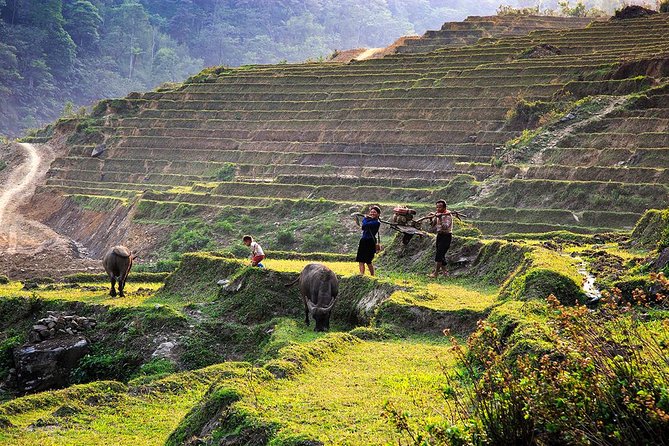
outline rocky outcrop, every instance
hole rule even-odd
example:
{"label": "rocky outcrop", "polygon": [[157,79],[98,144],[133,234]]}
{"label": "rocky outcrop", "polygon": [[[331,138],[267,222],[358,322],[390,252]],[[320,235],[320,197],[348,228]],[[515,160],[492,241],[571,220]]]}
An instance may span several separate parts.
{"label": "rocky outcrop", "polygon": [[74,335],[64,335],[35,344],[24,345],[14,349],[15,377],[18,390],[22,393],[30,393],[68,386],[70,371],[76,367],[79,361],[89,350],[89,341],[82,336]]}
{"label": "rocky outcrop", "polygon": [[28,335],[29,342],[17,348],[13,352],[15,367],[12,371],[10,378],[21,393],[31,393],[56,388],[68,386],[71,371],[77,366],[80,359],[88,353],[90,343],[81,333],[96,326],[95,319],[74,315],[68,315],[55,312],[48,312],[46,317],[37,321]]}

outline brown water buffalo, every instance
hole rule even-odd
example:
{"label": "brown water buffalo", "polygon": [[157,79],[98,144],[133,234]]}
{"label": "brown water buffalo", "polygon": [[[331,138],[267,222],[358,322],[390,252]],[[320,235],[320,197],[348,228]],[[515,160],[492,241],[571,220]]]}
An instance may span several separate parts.
{"label": "brown water buffalo", "polygon": [[324,331],[329,330],[329,326],[330,314],[336,300],[338,293],[338,280],[334,272],[324,265],[317,263],[312,263],[305,266],[297,279],[287,286],[299,282],[300,292],[303,298],[305,309],[305,322],[308,326],[310,313],[315,322],[315,331]]}
{"label": "brown water buffalo", "polygon": [[124,288],[126,280],[132,266],[134,257],[129,249],[124,246],[119,245],[110,249],[103,259],[103,265],[105,270],[109,276],[111,284],[110,296],[115,297],[116,295],[115,285],[118,280],[118,293],[120,297],[124,297]]}

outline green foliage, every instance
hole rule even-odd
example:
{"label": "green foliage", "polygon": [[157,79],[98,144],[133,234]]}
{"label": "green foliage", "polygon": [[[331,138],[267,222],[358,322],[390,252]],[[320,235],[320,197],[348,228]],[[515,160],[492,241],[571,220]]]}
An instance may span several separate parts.
{"label": "green foliage", "polygon": [[9,332],[4,334],[6,337],[0,341],[0,379],[6,379],[10,368],[14,367],[13,349],[24,343],[24,336],[18,335],[12,335]]}
{"label": "green foliage", "polygon": [[665,1],[662,1],[659,6],[659,12],[662,13],[669,13],[669,1]]}
{"label": "green foliage", "polygon": [[500,16],[527,15],[539,15],[541,11],[539,6],[531,7],[516,7],[508,5],[500,5],[497,9],[496,14]]}
{"label": "green foliage", "polygon": [[[154,263],[148,264],[141,264],[133,265],[133,271],[136,273],[144,272],[155,273],[167,273],[175,271],[179,267],[180,261],[176,260],[165,259],[161,259]],[[168,276],[164,275],[163,280]]]}
{"label": "green foliage", "polygon": [[579,234],[568,231],[547,231],[549,232],[529,233],[507,233],[504,238],[508,240],[551,240],[560,243],[570,242],[575,243],[584,243],[593,242],[593,235]]}
{"label": "green foliage", "polygon": [[[330,0],[321,3],[299,2],[283,0],[267,5],[253,2],[233,3],[205,1],[188,4],[172,1],[162,2],[151,0],[98,1],[88,0],[23,0],[3,3],[0,8],[0,101],[9,106],[0,108],[0,133],[14,136],[31,127],[38,127],[57,117],[67,101],[79,106],[106,97],[123,97],[131,91],[149,90],[166,81],[179,81],[193,75],[205,66],[236,65],[303,61],[309,59],[320,61],[335,48],[381,47],[399,36],[439,27],[446,19],[476,13],[477,5],[463,4],[459,12],[443,6],[435,6],[424,0],[412,0],[409,4],[398,7],[381,2],[343,3]],[[208,73],[194,75],[193,81],[208,81],[227,70],[208,69]]]}
{"label": "green foliage", "polygon": [[543,101],[528,101],[523,98],[519,98],[514,107],[507,112],[506,117],[506,125],[511,129],[530,129],[546,123],[550,118],[551,114],[555,113],[559,107],[560,103],[553,101],[549,102]]}
{"label": "green foliage", "polygon": [[390,339],[396,336],[394,333],[390,332],[387,328],[365,327],[357,327],[352,330],[348,333],[360,339],[365,340],[374,340],[378,341]]}
{"label": "green foliage", "polygon": [[523,299],[544,299],[552,294],[558,297],[561,303],[565,305],[573,305],[583,300],[584,295],[582,289],[571,279],[555,271],[544,269],[533,269],[526,274],[515,279],[512,286],[508,289],[508,293],[516,298]]}
{"label": "green foliage", "polygon": [[238,231],[234,222],[230,221],[230,219],[223,219],[225,220],[220,220],[214,223],[213,229],[218,233],[232,234]]}
{"label": "green foliage", "polygon": [[83,209],[91,210],[99,212],[110,212],[120,206],[123,206],[127,204],[127,200],[121,198],[111,197],[106,197],[86,195],[71,195],[69,198]]}
{"label": "green foliage", "polygon": [[334,234],[336,222],[334,219],[323,218],[315,227],[303,236],[302,241],[302,250],[308,252],[314,252],[331,251],[336,250]]}
{"label": "green foliage", "polygon": [[514,271],[520,266],[524,259],[528,248],[522,247],[516,244],[495,241],[483,245],[472,265],[470,273],[481,280],[487,283],[499,285],[505,282]]}
{"label": "green foliage", "polygon": [[9,278],[7,276],[3,275],[0,274],[0,285],[8,284],[9,282]]}
{"label": "green foliage", "polygon": [[0,172],[4,170],[7,166],[7,165],[6,161],[2,160],[0,160]]}
{"label": "green foliage", "polygon": [[236,172],[236,164],[227,162],[217,170],[214,176],[218,181],[230,181],[234,179]]}
{"label": "green foliage", "polygon": [[[476,350],[477,362],[491,364],[480,379],[473,397],[475,402],[475,416],[493,444],[506,444],[537,436],[553,442],[582,443],[617,443],[621,438],[636,444],[652,443],[654,438],[663,437],[667,432],[666,420],[657,414],[665,413],[669,404],[666,393],[667,377],[659,369],[666,367],[667,355],[661,344],[667,338],[648,326],[644,326],[634,315],[611,303],[602,306],[593,313],[585,308],[565,308],[553,302],[554,315],[548,324],[552,350],[543,354],[522,356],[512,363],[503,359],[504,346],[482,336],[477,339],[484,342]],[[484,405],[496,408],[491,412],[483,413]],[[466,369],[472,363],[464,361]],[[490,405],[490,399],[497,404]]]}
{"label": "green foliage", "polygon": [[180,358],[187,368],[197,369],[226,361],[226,357],[218,351],[217,347],[219,341],[216,333],[206,329],[206,327],[199,327],[193,336],[189,336],[183,343],[183,352]]}
{"label": "green foliage", "polygon": [[126,381],[134,375],[142,362],[142,358],[135,353],[129,352],[123,349],[118,349],[93,345],[90,353],[83,357],[71,374],[71,383],[82,383],[103,380],[113,380]]}
{"label": "green foliage", "polygon": [[271,255],[272,259],[299,260],[307,260],[331,262],[351,261],[351,254],[341,254],[326,252],[312,252],[306,253],[291,251],[278,251],[272,250]]}
{"label": "green foliage", "polygon": [[295,238],[293,232],[289,230],[280,230],[277,234],[277,241],[278,245],[282,247],[287,248],[291,246],[295,243]]}
{"label": "green foliage", "polygon": [[189,253],[182,256],[180,267],[166,279],[164,288],[158,292],[157,297],[163,297],[172,296],[186,302],[191,301],[209,301],[214,299],[218,293],[217,281],[229,277],[240,269],[243,265],[238,261],[227,259],[220,253]]}
{"label": "green foliage", "polygon": [[138,377],[147,377],[160,378],[176,372],[176,368],[175,364],[171,361],[163,358],[154,359],[141,365],[137,373]]}
{"label": "green foliage", "polygon": [[662,210],[650,209],[640,218],[634,228],[630,237],[630,242],[632,246],[640,248],[651,249],[663,249],[669,245],[669,209]]}
{"label": "green foliage", "polygon": [[524,253],[524,259],[519,266],[504,284],[500,297],[521,300],[527,300],[536,299],[543,300],[552,294],[564,305],[573,305],[583,301],[585,297],[584,293],[580,285],[583,280],[572,259],[550,250],[535,247]]}
{"label": "green foliage", "polygon": [[135,220],[160,221],[173,222],[186,219],[186,217],[191,217],[197,214],[199,210],[197,206],[185,203],[176,204],[142,199],[136,204]]}
{"label": "green foliage", "polygon": [[279,378],[284,378],[289,377],[301,372],[307,365],[312,364],[332,353],[345,348],[353,344],[361,342],[360,338],[344,333],[333,333],[308,344],[300,345],[294,344],[286,346],[279,351],[279,357],[267,363],[264,367],[275,376]]}
{"label": "green foliage", "polygon": [[606,16],[606,13],[600,9],[593,7],[589,8],[580,0],[576,1],[575,5],[571,7],[570,0],[563,0],[558,2],[560,10],[561,15],[568,17],[602,17]]}
{"label": "green foliage", "polygon": [[214,248],[210,230],[207,226],[201,224],[199,225],[186,225],[182,226],[171,234],[168,243],[168,249],[172,252],[176,252],[180,253],[198,251]]}
{"label": "green foliage", "polygon": [[642,92],[647,90],[653,86],[654,81],[650,76],[640,75],[639,76],[623,79],[583,81],[569,81],[563,88],[563,92],[576,98],[585,98],[589,96],[604,95],[628,95]]}
{"label": "green foliage", "polygon": [[474,176],[466,174],[458,174],[450,180],[446,187],[436,190],[433,194],[433,198],[435,201],[439,199],[444,199],[449,206],[466,200],[476,193],[480,184]]}

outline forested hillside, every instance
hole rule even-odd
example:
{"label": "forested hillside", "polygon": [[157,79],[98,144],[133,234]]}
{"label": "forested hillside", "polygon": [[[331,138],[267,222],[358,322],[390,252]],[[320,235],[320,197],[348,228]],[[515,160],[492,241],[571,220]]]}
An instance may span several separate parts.
{"label": "forested hillside", "polygon": [[[181,81],[206,66],[221,65],[235,66],[259,63],[295,62],[326,57],[336,49],[386,46],[402,35],[420,33],[428,29],[438,29],[444,21],[462,19],[469,15],[493,15],[499,6],[499,0],[484,0],[479,2],[435,0],[245,0],[0,0],[0,134],[15,136],[30,128],[39,127],[63,114],[71,114],[81,105],[91,105],[96,99],[123,96],[129,92],[151,89],[164,82]],[[585,1],[588,7],[609,9],[620,2],[616,0]],[[516,7],[534,6],[535,1],[514,0],[503,3]],[[557,2],[543,2],[541,9],[557,7]]]}
{"label": "forested hillside", "polygon": [[[362,1],[300,0],[262,1],[172,0],[0,0],[0,134],[15,135],[28,128],[39,126],[59,116],[69,101],[77,105],[89,105],[99,98],[125,96],[129,91],[150,89],[165,81],[181,81],[207,66],[296,61],[327,56],[335,49],[363,46],[381,46],[404,34],[422,32],[429,27],[438,27],[449,15],[453,17],[456,12],[445,7],[445,2],[422,0],[387,2],[383,0]],[[457,15],[467,14],[468,10],[460,10]],[[491,0],[488,6],[495,10]]]}

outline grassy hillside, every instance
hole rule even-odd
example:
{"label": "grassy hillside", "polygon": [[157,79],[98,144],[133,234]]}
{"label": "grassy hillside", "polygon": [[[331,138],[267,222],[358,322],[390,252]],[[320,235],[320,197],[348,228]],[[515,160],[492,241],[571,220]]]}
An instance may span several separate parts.
{"label": "grassy hillside", "polygon": [[[541,373],[586,373],[587,363],[554,359],[554,369],[523,367],[571,347],[580,356],[586,339],[599,368],[608,371],[587,390],[615,397],[614,384],[628,363],[640,368],[629,377],[636,388],[656,394],[664,383],[664,323],[667,313],[662,302],[625,308],[624,296],[613,290],[617,304],[601,306],[594,314],[583,307],[563,306],[549,294],[581,300],[583,277],[571,252],[584,256],[595,248],[608,257],[622,256],[636,263],[639,251],[630,252],[617,243],[562,242],[559,251],[539,240],[518,242],[458,240],[448,258],[455,259],[467,253],[473,261],[449,263],[451,278],[428,281],[419,267],[430,262],[430,240],[404,254],[416,256],[413,270],[398,269],[399,238],[383,254],[378,278],[358,277],[352,262],[324,261],[340,275],[340,297],[333,314],[333,333],[320,335],[305,326],[297,290],[283,287],[309,260],[269,260],[266,269],[255,269],[216,253],[189,253],[164,283],[130,283],[126,299],[110,299],[100,282],[44,283],[26,292],[15,281],[0,286],[3,334],[13,337],[1,345],[6,358],[10,348],[23,342],[28,328],[48,310],[96,316],[99,325],[88,336],[94,347],[72,374],[72,382],[87,383],[21,398],[8,392],[0,409],[3,422],[0,437],[7,444],[161,444],[182,445],[199,438],[205,444],[385,444],[421,435],[440,445],[473,435],[519,442],[529,425],[542,436],[550,436],[554,399],[533,390],[543,380]],[[624,410],[631,425],[649,417],[650,433],[666,427],[654,414],[664,409],[664,400],[655,395],[644,411]],[[634,342],[643,342],[648,352],[642,356],[611,356],[601,342],[613,342],[625,349],[628,341],[618,338],[628,328]],[[549,392],[563,392],[570,404],[577,404],[581,394],[559,380]],[[152,353],[164,339],[172,339],[177,347],[164,359],[152,358]],[[620,416],[622,409],[607,400],[596,407],[610,416]],[[525,423],[507,417],[525,411],[525,403],[537,408]],[[484,406],[488,394],[497,403],[492,414]],[[513,373],[527,374],[527,381],[519,386]],[[609,439],[615,434],[604,429],[593,433]],[[647,276],[647,280],[662,284],[663,277]],[[4,362],[2,372],[6,377],[12,362]],[[476,423],[457,424],[466,416]],[[652,365],[659,374],[645,375]],[[499,412],[502,406],[520,412]],[[457,338],[443,336],[444,328]],[[501,381],[491,379],[498,372]]]}

